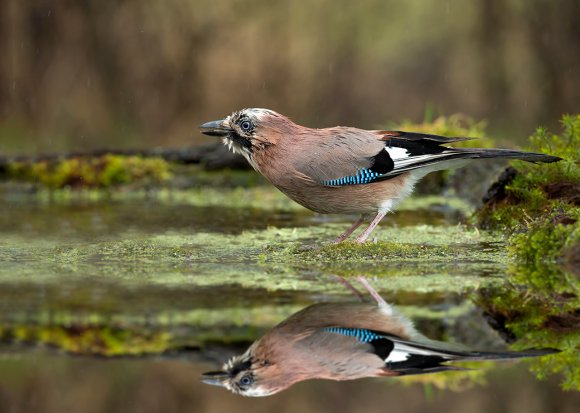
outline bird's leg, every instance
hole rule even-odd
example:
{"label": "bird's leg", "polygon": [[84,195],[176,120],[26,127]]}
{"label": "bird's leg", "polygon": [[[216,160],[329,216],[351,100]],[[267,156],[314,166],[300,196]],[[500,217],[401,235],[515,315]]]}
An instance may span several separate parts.
{"label": "bird's leg", "polygon": [[332,243],[335,244],[341,243],[349,237],[364,221],[365,217],[366,218],[365,214],[361,214],[361,216],[354,222],[352,226],[335,239]]}
{"label": "bird's leg", "polygon": [[363,294],[354,287],[349,281],[342,277],[338,275],[335,275],[336,280],[339,282],[360,299],[361,302],[364,302],[364,298]]}
{"label": "bird's leg", "polygon": [[386,215],[386,211],[379,211],[375,218],[374,218],[366,229],[357,237],[355,242],[360,243],[364,243],[367,239],[370,234],[384,217]]}
{"label": "bird's leg", "polygon": [[392,314],[392,308],[379,294],[370,284],[366,279],[364,276],[358,276],[357,279],[367,290],[375,300],[379,306],[385,309],[388,309]]}

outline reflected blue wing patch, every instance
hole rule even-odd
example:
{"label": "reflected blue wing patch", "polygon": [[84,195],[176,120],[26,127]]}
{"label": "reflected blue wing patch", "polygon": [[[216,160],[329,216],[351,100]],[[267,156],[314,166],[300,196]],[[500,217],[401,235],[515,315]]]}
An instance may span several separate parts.
{"label": "reflected blue wing patch", "polygon": [[332,327],[328,327],[323,329],[325,331],[346,336],[353,337],[362,342],[367,343],[371,342],[376,340],[385,338],[371,331],[363,329],[352,328]]}

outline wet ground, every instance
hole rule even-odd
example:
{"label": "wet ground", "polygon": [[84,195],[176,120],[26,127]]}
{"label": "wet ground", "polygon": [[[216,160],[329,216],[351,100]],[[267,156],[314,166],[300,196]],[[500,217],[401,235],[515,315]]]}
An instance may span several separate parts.
{"label": "wet ground", "polygon": [[[523,301],[513,301],[514,310],[539,314],[546,308],[531,308],[538,284],[522,288],[522,269],[510,258],[502,235],[483,232],[465,224],[469,207],[459,200],[434,197],[415,198],[403,204],[400,211],[388,217],[374,235],[380,242],[364,248],[329,249],[325,244],[347,227],[357,217],[316,215],[302,209],[268,187],[257,186],[251,189],[203,189],[105,195],[99,193],[38,195],[5,195],[0,205],[0,412],[58,411],[159,412],[246,410],[257,411],[360,411],[362,405],[366,411],[577,411],[580,401],[578,390],[580,380],[574,352],[580,340],[577,327],[551,328],[529,322],[524,333],[508,321],[500,300],[517,290]],[[497,350],[563,346],[564,352],[550,359],[488,364],[475,371],[444,373],[400,379],[381,379],[342,383],[316,381],[302,383],[269,399],[244,399],[199,382],[199,373],[215,368],[283,319],[314,302],[345,302],[357,299],[336,280],[336,274],[347,278],[362,274],[427,336],[440,340],[462,343],[479,350]],[[545,276],[565,280],[559,292],[578,291],[578,279],[551,267]]]}

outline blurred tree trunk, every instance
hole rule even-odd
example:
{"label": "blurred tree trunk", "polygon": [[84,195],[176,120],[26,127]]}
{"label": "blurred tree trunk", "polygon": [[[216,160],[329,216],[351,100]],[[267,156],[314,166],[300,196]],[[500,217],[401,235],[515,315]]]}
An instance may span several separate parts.
{"label": "blurred tree trunk", "polygon": [[580,90],[570,90],[568,83],[570,77],[580,77],[580,6],[579,0],[569,0],[553,2],[537,0],[531,2],[530,6],[525,9],[524,17],[530,42],[531,49],[538,71],[535,77],[537,81],[535,89],[537,93],[541,95],[541,103],[536,118],[538,122],[545,122],[560,117],[562,113],[571,112],[580,110]]}

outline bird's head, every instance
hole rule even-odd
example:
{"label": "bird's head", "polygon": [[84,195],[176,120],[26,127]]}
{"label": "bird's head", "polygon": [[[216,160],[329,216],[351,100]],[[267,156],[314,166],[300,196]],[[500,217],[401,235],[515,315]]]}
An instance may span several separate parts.
{"label": "bird's head", "polygon": [[288,387],[295,382],[287,379],[278,371],[278,367],[274,364],[267,360],[256,358],[247,351],[244,355],[235,357],[226,363],[220,371],[209,372],[202,375],[202,381],[207,384],[223,387],[236,394],[251,397],[259,397],[268,396],[276,393]]}
{"label": "bird's head", "polygon": [[248,158],[255,152],[276,144],[283,135],[288,134],[290,129],[295,125],[286,117],[269,109],[253,108],[249,108],[234,112],[224,119],[205,123],[200,126],[201,132],[207,135],[222,137],[224,143],[231,148],[234,152],[238,152]]}

